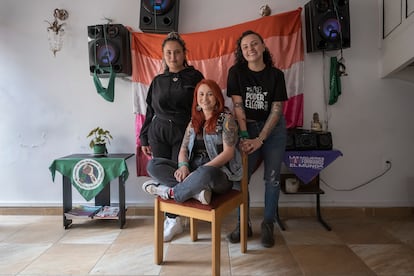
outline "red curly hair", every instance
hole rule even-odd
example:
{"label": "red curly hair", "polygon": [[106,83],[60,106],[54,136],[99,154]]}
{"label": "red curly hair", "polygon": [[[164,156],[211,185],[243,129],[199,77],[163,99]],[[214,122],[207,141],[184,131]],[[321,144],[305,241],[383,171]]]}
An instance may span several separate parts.
{"label": "red curly hair", "polygon": [[[218,84],[214,80],[206,79],[202,79],[196,86],[194,90],[193,102],[192,107],[192,125],[196,133],[202,133],[203,126],[205,126],[206,133],[216,133],[216,128],[217,120],[220,114],[224,111],[225,103],[223,95],[221,90]],[[199,88],[203,84],[207,85],[211,89],[216,100],[216,104],[217,108],[213,111],[213,115],[207,122],[203,112],[196,109],[198,105],[197,97]]]}

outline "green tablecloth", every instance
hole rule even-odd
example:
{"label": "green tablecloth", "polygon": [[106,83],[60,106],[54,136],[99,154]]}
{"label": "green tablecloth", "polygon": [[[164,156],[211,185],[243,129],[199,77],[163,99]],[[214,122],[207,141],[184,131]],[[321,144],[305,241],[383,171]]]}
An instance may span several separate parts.
{"label": "green tablecloth", "polygon": [[99,158],[67,157],[54,160],[50,166],[49,169],[52,175],[52,179],[54,182],[56,170],[63,175],[71,179],[72,184],[87,201],[89,201],[95,197],[109,182],[118,177],[122,177],[124,181],[128,178],[129,174],[125,158],[117,158],[105,157]]}

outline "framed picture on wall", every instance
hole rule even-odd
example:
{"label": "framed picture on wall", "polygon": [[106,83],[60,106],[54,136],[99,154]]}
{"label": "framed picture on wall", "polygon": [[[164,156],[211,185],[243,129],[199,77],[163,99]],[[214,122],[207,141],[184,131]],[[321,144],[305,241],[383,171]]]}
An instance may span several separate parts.
{"label": "framed picture on wall", "polygon": [[414,0],[406,0],[406,18],[407,18],[414,13]]}

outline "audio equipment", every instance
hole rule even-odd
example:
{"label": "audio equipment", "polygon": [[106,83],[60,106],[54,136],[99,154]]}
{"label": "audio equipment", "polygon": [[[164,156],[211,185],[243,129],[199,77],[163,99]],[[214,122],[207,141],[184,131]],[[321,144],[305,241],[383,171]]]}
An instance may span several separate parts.
{"label": "audio equipment", "polygon": [[295,145],[295,149],[298,150],[312,150],[317,149],[317,138],[316,133],[311,131],[302,130],[296,132],[294,137]]}
{"label": "audio equipment", "polygon": [[318,149],[321,150],[332,150],[333,145],[332,142],[332,136],[330,132],[317,132],[317,139]]}
{"label": "audio equipment", "polygon": [[349,0],[310,0],[305,6],[306,38],[307,52],[328,51],[349,48],[351,40],[350,31]]}
{"label": "audio equipment", "polygon": [[141,0],[140,15],[140,21],[139,26],[142,32],[156,33],[168,33],[173,31],[178,32],[179,4],[179,0]]}
{"label": "audio equipment", "polygon": [[132,72],[131,54],[130,45],[130,34],[127,28],[120,24],[108,24],[104,25],[95,25],[86,27],[88,31],[89,63],[90,74],[93,75],[97,69],[97,75],[101,77],[109,77],[108,69],[112,67],[112,69],[116,74],[116,76],[131,76]]}
{"label": "audio equipment", "polygon": [[295,129],[288,129],[287,134],[286,150],[295,150],[295,140],[294,142],[295,136]]}
{"label": "audio equipment", "polygon": [[333,146],[332,141],[332,136],[330,132],[326,131],[315,131],[302,129],[298,129],[289,129],[287,133],[287,139],[286,150],[331,150]]}

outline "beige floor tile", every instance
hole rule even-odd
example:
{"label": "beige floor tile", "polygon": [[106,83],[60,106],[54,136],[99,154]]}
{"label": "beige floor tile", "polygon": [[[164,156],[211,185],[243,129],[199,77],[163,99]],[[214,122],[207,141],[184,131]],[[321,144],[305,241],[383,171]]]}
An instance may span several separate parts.
{"label": "beige floor tile", "polygon": [[90,274],[95,275],[159,275],[161,268],[162,267],[154,264],[153,246],[152,244],[137,246],[137,244],[129,244],[121,243],[110,247],[105,253],[92,270]]}
{"label": "beige floor tile", "polygon": [[[322,230],[327,231],[327,230],[318,220],[316,216],[312,216],[310,217],[297,217],[285,218],[281,218],[281,220],[287,231],[292,231],[304,229],[305,226],[307,230],[318,230],[316,231]],[[327,224],[330,225],[329,220],[325,219],[324,219]],[[274,225],[277,226],[277,224]]]}
{"label": "beige floor tile", "polygon": [[[196,242],[193,244],[183,244],[171,243],[168,247],[164,258],[164,262],[162,266],[160,275],[191,275],[198,276],[207,275],[211,275],[211,244],[203,244]],[[221,275],[230,275],[229,258],[227,243],[223,242],[221,248]]]}
{"label": "beige floor tile", "polygon": [[248,244],[248,249],[245,254],[241,253],[239,244],[234,244],[230,245],[230,258],[232,275],[290,275],[288,276],[302,275],[300,268],[286,245],[277,243],[277,239],[275,247],[269,248],[264,248],[261,244],[259,239],[249,239]]}
{"label": "beige floor tile", "polygon": [[338,225],[335,229],[335,233],[339,236],[344,243],[349,244],[385,244],[400,243],[400,241],[388,232],[385,227],[378,223],[370,223],[362,222],[357,224],[353,223],[343,224]]}
{"label": "beige floor tile", "polygon": [[385,224],[385,228],[395,237],[401,240],[402,241],[409,243],[414,243],[414,220],[409,221],[405,220],[396,220],[391,223]]}
{"label": "beige floor tile", "polygon": [[388,275],[399,276],[414,275],[414,249],[404,244],[372,244],[368,245],[351,245],[350,248],[378,275]]}
{"label": "beige floor tile", "polygon": [[64,237],[59,241],[60,243],[81,244],[110,244],[114,242],[121,232],[123,230],[116,227],[106,225],[100,222],[107,222],[100,219],[92,222],[74,226],[66,231],[67,231]]}
{"label": "beige floor tile", "polygon": [[52,243],[48,244],[32,244],[34,243],[27,244],[5,243],[0,243],[0,275],[9,274],[14,275],[20,272],[34,261],[49,248],[52,246]]}
{"label": "beige floor tile", "polygon": [[47,222],[32,223],[24,227],[19,231],[8,237],[5,241],[12,243],[52,243],[56,242],[62,238],[67,233],[63,227],[55,222],[51,222],[45,221]]}
{"label": "beige floor tile", "polygon": [[23,228],[29,225],[39,223],[43,220],[41,216],[16,216],[6,215],[4,216],[0,216],[0,241],[3,241],[7,239],[14,234],[19,231]]}
{"label": "beige floor tile", "polygon": [[133,217],[135,218],[128,219],[126,225],[120,232],[113,244],[118,244],[116,245],[123,244],[131,245],[133,244],[137,246],[153,244],[154,236],[154,221],[153,217]]}
{"label": "beige floor tile", "polygon": [[289,247],[291,252],[295,259],[298,263],[304,275],[315,275],[322,276],[341,275],[345,276],[352,275],[360,275],[362,276],[375,275],[369,268],[350,248],[345,245],[293,245]]}
{"label": "beige floor tile", "polygon": [[99,244],[55,244],[35,260],[22,271],[20,275],[76,275],[85,275],[89,273],[110,245],[106,244],[101,245]]}

